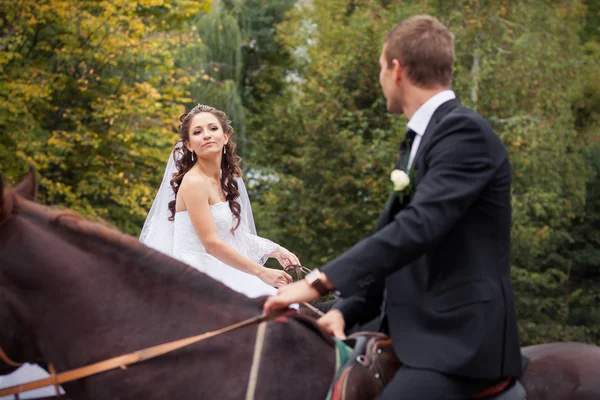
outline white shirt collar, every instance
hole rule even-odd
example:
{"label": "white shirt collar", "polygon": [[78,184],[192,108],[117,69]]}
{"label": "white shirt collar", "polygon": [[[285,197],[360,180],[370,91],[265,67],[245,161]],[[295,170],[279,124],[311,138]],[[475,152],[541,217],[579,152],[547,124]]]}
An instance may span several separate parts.
{"label": "white shirt collar", "polygon": [[449,100],[457,98],[453,90],[448,89],[440,92],[433,96],[420,107],[416,111],[408,122],[407,127],[415,132],[418,136],[423,136],[432,116],[439,106]]}

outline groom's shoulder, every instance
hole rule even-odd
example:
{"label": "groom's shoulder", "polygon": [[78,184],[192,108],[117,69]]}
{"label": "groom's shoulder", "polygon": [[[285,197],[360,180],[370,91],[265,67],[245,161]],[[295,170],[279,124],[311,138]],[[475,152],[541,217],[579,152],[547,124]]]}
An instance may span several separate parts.
{"label": "groom's shoulder", "polygon": [[493,131],[493,129],[487,118],[472,109],[461,104],[456,105],[447,116],[451,119],[455,120],[462,120],[466,123],[474,124],[482,129],[487,130]]}
{"label": "groom's shoulder", "polygon": [[495,140],[499,139],[488,119],[472,109],[460,104],[459,104],[449,112],[444,119],[443,124],[445,126],[457,127],[462,127],[470,131],[482,134],[486,137],[493,138]]}
{"label": "groom's shoulder", "polygon": [[448,134],[453,135],[457,133],[462,136],[467,140],[472,135],[476,135],[483,139],[489,149],[495,152],[505,153],[506,149],[504,144],[501,139],[494,130],[487,118],[472,109],[461,104],[457,104],[445,116],[438,127],[442,130],[446,130]]}

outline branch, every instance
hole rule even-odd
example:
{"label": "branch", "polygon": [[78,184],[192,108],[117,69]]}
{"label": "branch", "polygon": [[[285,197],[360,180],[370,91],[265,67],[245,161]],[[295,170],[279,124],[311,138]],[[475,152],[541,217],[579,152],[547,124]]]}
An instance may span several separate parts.
{"label": "branch", "polygon": [[473,54],[473,62],[471,72],[472,77],[473,81],[473,85],[471,91],[471,99],[473,106],[473,110],[477,112],[478,95],[480,76],[481,69],[480,68],[481,57],[480,52],[478,47]]}
{"label": "branch", "polygon": [[497,47],[499,53],[502,54],[513,54],[513,51],[506,50],[500,47]]}
{"label": "branch", "polygon": [[32,40],[32,43],[27,53],[24,58],[27,59],[28,59],[31,54],[33,50],[37,44],[39,37],[40,32],[42,28],[38,25],[37,27],[36,25],[36,30],[34,36]]}
{"label": "branch", "polygon": [[524,25],[510,21],[504,18],[497,16],[490,16],[490,20],[496,20],[501,22],[507,25],[514,27],[519,27],[525,30],[527,30],[527,27]]}
{"label": "branch", "polygon": [[116,96],[118,95],[120,88],[122,85],[124,81],[126,74],[127,71],[133,67],[134,61],[131,61],[125,68],[124,72],[123,70],[122,73],[121,78],[116,87],[113,95]]}
{"label": "branch", "polygon": [[564,283],[564,303],[566,311],[566,317],[564,322],[562,335],[563,335],[563,340],[566,340],[566,333],[568,323],[569,313],[569,281],[571,276],[572,260],[569,260],[567,270],[567,276]]}
{"label": "branch", "polygon": [[516,122],[528,120],[537,120],[538,118],[530,114],[525,115],[517,116],[506,118],[502,118],[492,117],[488,118],[493,122],[501,123],[503,124]]}

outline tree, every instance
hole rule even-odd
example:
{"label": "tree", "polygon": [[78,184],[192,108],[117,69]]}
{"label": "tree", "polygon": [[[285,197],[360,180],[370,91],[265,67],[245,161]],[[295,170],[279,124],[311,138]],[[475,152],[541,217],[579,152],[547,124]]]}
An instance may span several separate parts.
{"label": "tree", "polygon": [[[195,102],[206,102],[226,112],[236,131],[235,139],[238,146],[237,152],[244,158],[249,151],[252,139],[247,134],[248,126],[250,131],[254,130],[253,121],[247,121],[248,110],[254,113],[253,104],[259,99],[279,93],[283,66],[289,64],[289,56],[274,39],[272,33],[274,24],[281,21],[285,12],[293,6],[296,0],[253,0],[247,1],[227,0],[216,3],[208,14],[202,14],[190,21],[189,28],[194,31],[198,43],[180,57],[179,64],[189,71],[200,69],[205,84],[191,88],[191,96]],[[243,168],[249,170],[247,162]]]}
{"label": "tree", "polygon": [[40,202],[67,207],[92,217],[99,217],[115,224],[128,233],[138,233],[161,177],[156,168],[165,164],[169,149],[176,140],[173,130],[177,116],[184,111],[183,104],[190,102],[188,87],[202,82],[201,76],[175,67],[176,51],[183,51],[192,45],[190,32],[178,30],[188,18],[208,10],[208,3],[184,0],[129,0],[76,2],[61,0],[42,2],[28,0],[19,2],[8,2],[2,13],[0,70],[1,78],[0,124],[3,133],[0,137],[0,155],[3,173],[14,183],[31,163],[36,167],[40,176]]}
{"label": "tree", "polygon": [[241,47],[242,43],[242,36],[236,20],[222,2],[217,2],[209,13],[200,14],[190,21],[188,27],[193,33],[195,45],[189,47],[181,56],[178,63],[191,74],[198,70],[203,80],[202,84],[189,87],[193,101],[189,104],[189,108],[199,102],[204,103],[225,111],[232,122],[239,136],[238,140],[243,147],[245,128],[245,115],[242,104],[239,90],[241,77],[242,59]]}

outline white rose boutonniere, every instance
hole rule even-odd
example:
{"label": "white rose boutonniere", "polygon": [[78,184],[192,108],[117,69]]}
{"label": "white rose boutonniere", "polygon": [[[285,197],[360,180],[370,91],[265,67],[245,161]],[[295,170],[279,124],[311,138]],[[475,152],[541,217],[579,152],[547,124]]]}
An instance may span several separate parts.
{"label": "white rose boutonniere", "polygon": [[397,169],[393,170],[390,176],[390,180],[392,181],[393,185],[395,191],[401,191],[408,187],[410,183],[410,179],[407,173],[401,170]]}

